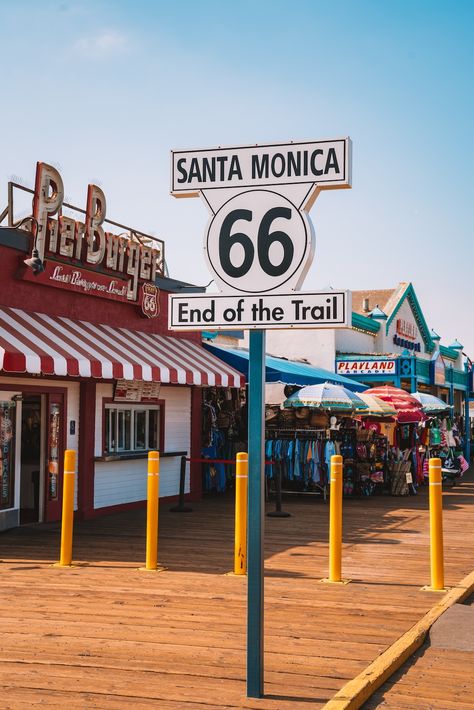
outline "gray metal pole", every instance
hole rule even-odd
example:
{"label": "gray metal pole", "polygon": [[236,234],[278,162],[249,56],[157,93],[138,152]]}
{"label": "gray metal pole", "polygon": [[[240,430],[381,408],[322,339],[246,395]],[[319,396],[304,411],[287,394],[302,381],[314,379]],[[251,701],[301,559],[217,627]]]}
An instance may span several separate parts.
{"label": "gray metal pole", "polygon": [[265,331],[250,330],[249,367],[248,437],[249,461],[248,502],[248,568],[247,651],[247,697],[262,698],[264,683],[264,500],[264,428],[265,362]]}

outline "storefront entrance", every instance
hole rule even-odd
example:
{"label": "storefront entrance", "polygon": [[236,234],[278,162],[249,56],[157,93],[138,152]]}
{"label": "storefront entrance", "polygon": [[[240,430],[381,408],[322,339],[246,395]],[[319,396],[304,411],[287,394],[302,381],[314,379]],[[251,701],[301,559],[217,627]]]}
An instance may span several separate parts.
{"label": "storefront entrance", "polygon": [[41,503],[43,498],[41,494],[44,490],[44,433],[42,395],[26,395],[22,401],[21,424],[20,507],[20,524],[39,522],[42,518],[43,510]]}
{"label": "storefront entrance", "polygon": [[45,391],[38,387],[29,385],[18,392],[7,387],[0,391],[0,515],[0,528],[46,521],[58,521],[61,516],[62,477],[63,473],[62,461],[65,447],[65,434],[64,414],[66,401],[64,392],[54,387]]}
{"label": "storefront entrance", "polygon": [[62,393],[51,392],[47,394],[28,393],[24,392],[21,399],[20,470],[20,524],[60,520],[60,511],[62,484],[62,460],[64,453],[64,397]]}
{"label": "storefront entrance", "polygon": [[[19,425],[15,394],[11,392],[0,391],[0,530],[18,524],[18,487],[16,483],[19,476],[19,449],[16,438],[16,433]],[[22,396],[16,393],[17,397]]]}

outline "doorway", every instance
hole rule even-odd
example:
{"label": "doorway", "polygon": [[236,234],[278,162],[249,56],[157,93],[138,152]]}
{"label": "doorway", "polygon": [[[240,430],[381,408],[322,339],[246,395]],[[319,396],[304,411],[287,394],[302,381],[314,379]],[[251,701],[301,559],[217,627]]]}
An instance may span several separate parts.
{"label": "doorway", "polygon": [[41,491],[42,485],[41,473],[43,469],[42,455],[43,451],[42,402],[41,395],[24,395],[22,401],[21,428],[21,464],[20,487],[20,524],[35,523],[42,519]]}

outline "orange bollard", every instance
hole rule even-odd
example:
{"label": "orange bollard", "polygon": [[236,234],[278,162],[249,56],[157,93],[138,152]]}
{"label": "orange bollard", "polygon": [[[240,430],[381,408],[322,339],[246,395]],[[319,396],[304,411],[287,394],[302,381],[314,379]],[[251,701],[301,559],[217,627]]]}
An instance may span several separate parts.
{"label": "orange bollard", "polygon": [[441,458],[431,458],[429,461],[429,494],[430,516],[430,551],[431,573],[431,585],[429,589],[432,591],[445,591],[444,582],[444,557],[443,534],[442,505],[442,483]]}
{"label": "orange bollard", "polygon": [[330,475],[330,521],[329,544],[329,582],[342,582],[342,456],[338,455],[331,456]]}
{"label": "orange bollard", "polygon": [[321,581],[326,582],[340,584],[347,584],[349,580],[343,580],[342,575],[342,504],[343,482],[343,461],[342,456],[338,455],[331,456],[330,473],[330,509],[329,532],[329,577]]}
{"label": "orange bollard", "polygon": [[237,453],[236,470],[236,490],[235,513],[235,532],[234,555],[234,575],[246,575],[247,571],[247,514],[248,468],[248,453]]}
{"label": "orange bollard", "polygon": [[73,527],[74,509],[75,471],[76,452],[73,450],[66,450],[64,456],[63,490],[61,533],[60,561],[54,565],[60,567],[72,567],[72,562]]}
{"label": "orange bollard", "polygon": [[159,504],[159,477],[160,465],[159,452],[151,450],[148,454],[147,496],[147,519],[146,542],[146,562],[145,567],[140,569],[146,571],[158,571],[158,526]]}

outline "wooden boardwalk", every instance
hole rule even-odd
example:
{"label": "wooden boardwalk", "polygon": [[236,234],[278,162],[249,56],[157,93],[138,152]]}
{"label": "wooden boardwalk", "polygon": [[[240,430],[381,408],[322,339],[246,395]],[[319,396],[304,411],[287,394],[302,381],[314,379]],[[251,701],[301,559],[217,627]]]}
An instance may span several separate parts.
{"label": "wooden boardwalk", "polygon": [[[463,605],[463,610],[469,610],[468,616],[452,615],[452,612],[461,611],[461,607],[456,605],[440,620],[444,630],[439,631],[440,621],[436,624],[424,646],[416,653],[383,685],[378,690],[364,706],[364,710],[373,710],[380,707],[389,710],[429,710],[441,708],[445,710],[474,710],[474,649],[472,635],[472,629],[474,609],[474,594]],[[458,626],[464,622],[464,628]]]}
{"label": "wooden boardwalk", "polygon": [[382,686],[364,706],[364,710],[374,710],[379,707],[388,710],[474,710],[474,680],[472,672],[474,661],[474,653],[442,649],[435,649],[425,646],[394,675],[392,679]]}
{"label": "wooden boardwalk", "polygon": [[[154,707],[162,709],[265,708],[279,710],[319,707],[412,625],[440,598],[419,589],[429,581],[427,488],[416,497],[404,498],[381,497],[344,502],[343,574],[354,581],[346,586],[321,584],[319,580],[327,574],[328,507],[318,500],[294,499],[284,503],[293,516],[287,519],[266,518],[265,645],[265,697],[256,701],[245,697],[246,580],[223,574],[232,568],[233,500],[209,498],[194,505],[193,514],[172,514],[161,505],[159,559],[169,569],[159,574],[137,571],[144,560],[145,517],[142,511],[105,517],[75,525],[74,569],[55,569],[50,564],[58,558],[59,534],[57,526],[44,525],[18,529],[0,535],[0,685],[3,709],[36,706],[121,709]],[[444,495],[445,519],[446,584],[458,582],[474,568],[474,485],[472,477]]]}

